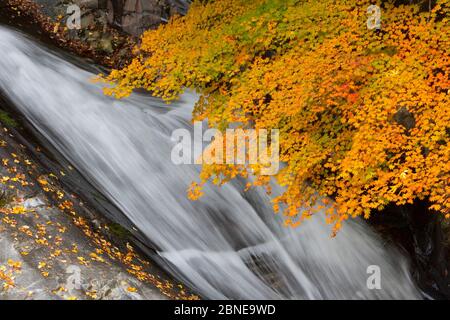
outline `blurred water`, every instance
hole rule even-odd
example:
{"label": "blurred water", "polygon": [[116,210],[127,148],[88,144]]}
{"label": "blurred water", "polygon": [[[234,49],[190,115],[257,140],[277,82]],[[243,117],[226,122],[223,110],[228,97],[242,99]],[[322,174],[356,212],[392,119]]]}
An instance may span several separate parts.
{"label": "blurred water", "polygon": [[[190,202],[185,195],[188,185],[197,178],[199,168],[187,165],[174,166],[169,159],[174,142],[170,138],[173,129],[184,128],[192,130],[190,121],[191,111],[196,98],[194,94],[185,94],[180,102],[168,106],[156,99],[136,94],[126,100],[118,101],[103,95],[100,86],[89,82],[92,74],[58,57],[19,33],[0,27],[0,88],[24,116],[113,203],[118,207],[151,242],[159,248],[158,254],[171,272],[206,298],[269,299],[287,298],[310,299],[384,299],[419,298],[419,294],[410,278],[406,259],[395,249],[383,246],[381,239],[365,224],[355,221],[347,223],[336,239],[330,239],[330,229],[319,216],[314,218],[296,230],[283,227],[279,217],[274,215],[267,196],[260,190],[244,193],[242,183],[238,181],[220,188],[208,187],[205,196],[197,202]],[[368,275],[366,271],[369,265],[378,265],[381,269],[381,290],[369,290],[366,285]]]}

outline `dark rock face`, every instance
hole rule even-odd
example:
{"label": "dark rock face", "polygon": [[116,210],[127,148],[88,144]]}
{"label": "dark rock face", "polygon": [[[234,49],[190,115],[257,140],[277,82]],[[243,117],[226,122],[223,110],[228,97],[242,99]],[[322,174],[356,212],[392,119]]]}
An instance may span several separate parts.
{"label": "dark rock face", "polygon": [[417,201],[412,204],[408,204],[400,206],[392,205],[387,206],[383,211],[378,214],[372,216],[369,222],[378,230],[387,237],[388,241],[392,241],[407,251],[412,259],[413,269],[413,276],[416,282],[423,292],[433,299],[450,299],[450,253],[449,249],[450,239],[450,225],[440,214],[429,209],[430,204],[425,201]]}
{"label": "dark rock face", "polygon": [[[145,30],[156,28],[162,23],[168,21],[171,16],[177,14],[182,15],[186,13],[191,2],[190,0],[6,0],[10,10],[0,11],[0,19],[5,20],[12,25],[16,23],[29,26],[33,34],[36,27],[50,38],[55,40],[56,44],[84,57],[93,59],[97,63],[110,67],[121,68],[129,63],[136,40]],[[23,17],[20,22],[12,22],[11,17],[15,17],[14,8],[18,8],[23,14],[18,17]]]}
{"label": "dark rock face", "polygon": [[56,16],[57,14],[58,5],[60,1],[58,0],[34,0],[34,2],[42,6],[42,12],[49,16]]}
{"label": "dark rock face", "polygon": [[81,8],[82,20],[82,27],[85,28],[99,21],[110,25],[133,36],[139,36],[144,30],[155,28],[160,24],[167,21],[173,14],[185,14],[190,4],[190,0],[66,0],[62,1],[54,0],[34,0],[44,6],[44,11],[51,15],[65,14],[65,10],[68,6],[73,4],[77,5]]}
{"label": "dark rock face", "polygon": [[147,29],[155,28],[161,23],[167,21],[173,14],[185,14],[188,8],[189,1],[157,0],[107,0],[107,8],[109,23],[118,27],[128,33],[137,36]]}
{"label": "dark rock face", "polygon": [[399,124],[406,128],[404,129],[410,130],[415,127],[416,122],[414,116],[407,108],[403,106],[398,110],[394,116],[394,120]]}
{"label": "dark rock face", "polygon": [[429,211],[427,202],[418,202],[413,205],[407,205],[399,208],[400,212],[405,218],[411,232],[415,254],[414,256],[417,269],[415,276],[418,281],[428,292],[432,296],[439,299],[448,299],[450,296],[450,280],[448,270],[448,260],[447,251],[444,245],[444,234],[442,228],[442,218],[438,213]]}

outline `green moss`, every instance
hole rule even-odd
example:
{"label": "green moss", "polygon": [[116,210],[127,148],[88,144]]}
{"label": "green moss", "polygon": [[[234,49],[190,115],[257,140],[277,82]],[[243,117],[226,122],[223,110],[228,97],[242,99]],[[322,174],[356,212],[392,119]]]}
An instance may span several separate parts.
{"label": "green moss", "polygon": [[0,122],[4,125],[8,127],[12,127],[14,128],[18,126],[18,123],[13,119],[12,119],[8,113],[2,110],[0,110]]}
{"label": "green moss", "polygon": [[131,235],[129,231],[125,228],[119,224],[116,223],[112,223],[107,226],[112,234],[122,239],[124,239]]}
{"label": "green moss", "polygon": [[0,190],[0,208],[3,208],[10,204],[12,201],[12,195],[6,190]]}

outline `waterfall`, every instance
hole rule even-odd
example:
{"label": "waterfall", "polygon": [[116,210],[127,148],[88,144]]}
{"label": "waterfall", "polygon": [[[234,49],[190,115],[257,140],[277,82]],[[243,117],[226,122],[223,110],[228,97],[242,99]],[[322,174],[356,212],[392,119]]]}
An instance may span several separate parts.
{"label": "waterfall", "polygon": [[[331,230],[319,214],[296,229],[284,227],[280,216],[273,214],[269,197],[260,189],[244,192],[244,182],[236,181],[220,188],[207,186],[204,197],[194,203],[185,196],[190,183],[198,178],[199,168],[193,165],[173,165],[169,157],[175,142],[171,140],[171,131],[181,128],[192,130],[190,118],[196,95],[188,92],[177,102],[171,105],[143,94],[134,94],[123,101],[102,95],[101,86],[90,81],[94,74],[70,63],[64,58],[16,31],[0,27],[0,89],[23,116],[129,219],[140,232],[158,249],[157,253],[169,272],[207,299],[390,299],[421,298],[410,277],[407,259],[396,249],[388,246],[362,221],[356,220],[347,222],[336,238],[330,238]],[[381,276],[381,289],[370,290],[367,285],[369,266],[379,266]]]}

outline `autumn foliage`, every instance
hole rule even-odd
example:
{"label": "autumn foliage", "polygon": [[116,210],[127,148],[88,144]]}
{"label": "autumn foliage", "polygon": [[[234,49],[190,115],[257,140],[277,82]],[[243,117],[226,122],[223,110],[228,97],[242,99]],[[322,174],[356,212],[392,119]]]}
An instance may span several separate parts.
{"label": "autumn foliage", "polygon": [[[209,125],[223,130],[232,123],[250,127],[280,130],[280,160],[286,164],[275,178],[286,192],[273,200],[276,209],[282,209],[288,224],[296,225],[311,214],[318,199],[331,196],[335,201],[332,207],[326,206],[327,220],[338,229],[343,220],[362,215],[367,218],[375,210],[380,210],[389,204],[401,205],[424,199],[430,202],[431,209],[450,217],[450,163],[449,159],[450,119],[449,97],[450,77],[449,41],[450,29],[449,17],[450,0],[438,0],[430,11],[421,11],[419,5],[395,5],[386,1],[378,3],[382,11],[382,30],[369,30],[366,24],[368,17],[367,8],[373,1],[289,0],[216,0],[206,4],[194,3],[187,16],[175,18],[157,30],[146,32],[131,64],[122,70],[114,70],[105,80],[114,85],[105,92],[120,98],[128,95],[136,88],[144,88],[169,101],[175,99],[187,88],[197,89],[201,97],[194,110],[195,120],[208,119]],[[249,168],[240,166],[211,165],[203,167],[202,184],[211,178],[219,185],[238,175],[246,176]],[[267,184],[270,178],[258,175],[257,167],[255,184]],[[200,194],[200,184],[192,187],[193,196]]]}

